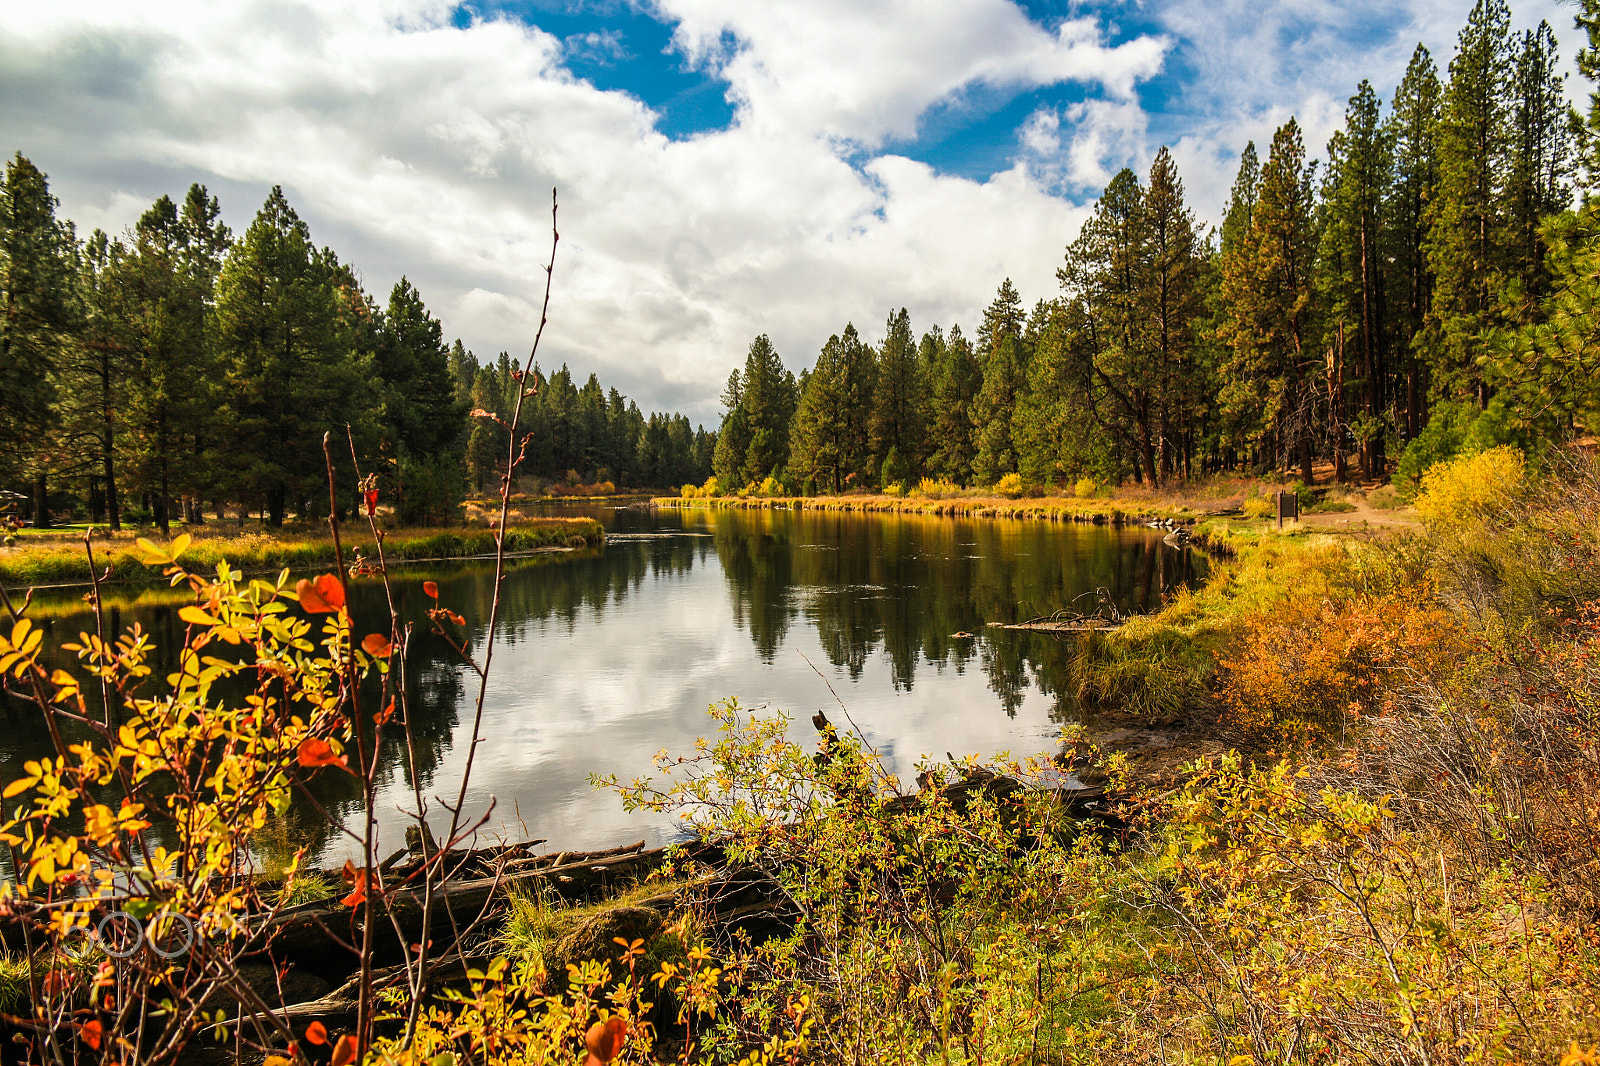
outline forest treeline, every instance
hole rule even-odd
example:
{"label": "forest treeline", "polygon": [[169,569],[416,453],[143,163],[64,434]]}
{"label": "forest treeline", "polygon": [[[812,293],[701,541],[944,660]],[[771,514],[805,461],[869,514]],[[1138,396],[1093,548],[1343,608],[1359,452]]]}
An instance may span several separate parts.
{"label": "forest treeline", "polygon": [[[197,183],[179,203],[163,195],[119,238],[97,230],[84,241],[59,213],[44,173],[19,152],[6,166],[0,204],[0,483],[13,502],[30,497],[34,515],[76,506],[119,529],[123,515],[159,524],[260,511],[274,527],[289,514],[316,518],[328,510],[322,431],[349,424],[363,466],[380,474],[381,493],[408,523],[452,521],[466,490],[497,490],[508,444],[505,427],[475,410],[508,420],[520,387],[507,352],[483,365],[457,340],[450,345],[414,285],[402,277],[382,306],[364,290],[357,272],[330,248],[320,248],[277,186],[241,237],[221,222],[219,202]],[[531,435],[519,476],[664,487],[709,475],[714,436],[679,415],[649,414],[592,375],[580,386],[566,366],[538,377],[539,390],[524,407],[522,427]],[[333,455],[348,469],[350,446],[340,439]]]}
{"label": "forest treeline", "polygon": [[[908,487],[922,476],[985,486],[1013,474],[1024,484],[1149,481],[1229,470],[1284,471],[1312,484],[1315,463],[1328,462],[1336,479],[1416,474],[1459,451],[1507,443],[1539,447],[1593,427],[1600,362],[1600,206],[1573,197],[1597,188],[1600,97],[1580,117],[1567,104],[1551,26],[1514,34],[1502,0],[1477,0],[1444,77],[1420,44],[1386,110],[1372,84],[1362,80],[1321,162],[1309,161],[1301,128],[1293,117],[1276,131],[1263,162],[1254,144],[1245,147],[1222,225],[1202,234],[1169,151],[1160,149],[1143,180],[1126,168],[1110,181],[1057,272],[1060,294],[1028,308],[1007,278],[970,338],[957,326],[916,336],[905,309],[890,313],[881,342],[869,345],[851,324],[827,340],[812,368],[790,376],[763,335],[728,385],[714,468],[722,492],[752,486],[799,492]],[[1577,67],[1591,81],[1600,67],[1594,4],[1575,20],[1588,37]]]}

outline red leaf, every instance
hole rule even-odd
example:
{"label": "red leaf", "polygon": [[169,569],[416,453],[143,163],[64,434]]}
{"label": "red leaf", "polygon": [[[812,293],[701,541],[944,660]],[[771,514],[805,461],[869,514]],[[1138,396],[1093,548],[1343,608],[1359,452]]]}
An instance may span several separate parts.
{"label": "red leaf", "polygon": [[312,581],[301,579],[296,586],[296,592],[303,608],[309,613],[330,613],[345,606],[345,597],[343,588],[336,577],[330,574],[324,574]]}
{"label": "red leaf", "polygon": [[375,509],[378,498],[378,491],[375,489],[371,489],[364,492],[364,499],[366,507],[366,513],[369,518],[375,516]]}
{"label": "red leaf", "polygon": [[346,605],[344,588],[338,577],[332,574],[324,574],[315,579],[315,589],[325,602],[335,609],[342,608]]}
{"label": "red leaf", "polygon": [[301,579],[296,586],[296,593],[303,609],[310,613],[329,613],[334,609],[327,604],[316,590],[312,582],[306,579]]}
{"label": "red leaf", "polygon": [[340,1037],[333,1052],[330,1066],[351,1066],[357,1061],[358,1051],[358,1044],[356,1038],[353,1034],[347,1034]]}
{"label": "red leaf", "polygon": [[586,1033],[585,1043],[592,1061],[606,1063],[612,1060],[621,1050],[625,1041],[628,1028],[627,1023],[622,1017],[613,1017],[604,1021],[594,1023]]}
{"label": "red leaf", "polygon": [[103,1031],[102,1023],[98,1020],[92,1020],[81,1025],[80,1037],[94,1050],[98,1050],[101,1046]]}
{"label": "red leaf", "polygon": [[430,580],[423,583],[423,589],[425,593],[433,599],[437,600],[439,594],[437,584]]}
{"label": "red leaf", "polygon": [[306,1041],[316,1045],[325,1045],[327,1041],[327,1032],[324,1025],[319,1021],[312,1021],[305,1032]]}
{"label": "red leaf", "polygon": [[354,884],[357,874],[357,870],[352,861],[347,859],[340,873],[341,878],[348,884]]}
{"label": "red leaf", "polygon": [[377,633],[373,633],[364,638],[362,645],[363,649],[370,655],[377,658],[388,658],[392,651],[392,646],[387,637]]}
{"label": "red leaf", "polygon": [[328,741],[312,736],[303,741],[298,748],[298,763],[303,767],[314,768],[333,765],[348,769],[346,757],[335,753]]}
{"label": "red leaf", "polygon": [[380,726],[384,724],[389,720],[393,713],[396,705],[395,700],[391,699],[387,707],[382,711],[374,715],[373,719],[375,724]]}
{"label": "red leaf", "polygon": [[341,900],[342,905],[353,908],[365,901],[367,894],[366,890],[367,876],[366,869],[355,871],[353,891]]}
{"label": "red leaf", "polygon": [[456,625],[464,625],[466,621],[464,617],[452,611],[446,611],[448,616]]}

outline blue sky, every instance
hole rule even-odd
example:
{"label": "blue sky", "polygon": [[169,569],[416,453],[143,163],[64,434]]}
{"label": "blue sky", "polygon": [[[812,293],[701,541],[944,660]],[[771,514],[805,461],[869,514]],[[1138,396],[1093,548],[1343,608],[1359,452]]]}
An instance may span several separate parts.
{"label": "blue sky", "polygon": [[[721,385],[757,333],[769,334],[791,369],[811,364],[820,345],[849,320],[874,339],[891,310],[908,307],[915,327],[973,325],[1001,280],[1009,275],[1029,302],[1054,295],[1054,270],[1104,183],[1124,165],[1144,173],[1158,146],[1169,145],[1201,223],[1215,221],[1245,142],[1262,145],[1293,114],[1319,155],[1363,76],[1387,99],[1419,41],[1445,70],[1470,5],[1462,0],[802,0],[481,0],[168,0],[140,3],[58,0],[0,7],[0,149],[23,151],[45,171],[79,229],[123,230],[154,199],[200,181],[220,196],[228,222],[241,231],[274,183],[381,300],[404,273],[446,326],[483,357],[530,341],[548,242],[548,190],[560,188],[562,240],[545,361],[599,374],[650,409],[679,409],[714,425]],[[1517,29],[1549,19],[1571,63],[1571,8],[1548,0],[1513,5]]]}

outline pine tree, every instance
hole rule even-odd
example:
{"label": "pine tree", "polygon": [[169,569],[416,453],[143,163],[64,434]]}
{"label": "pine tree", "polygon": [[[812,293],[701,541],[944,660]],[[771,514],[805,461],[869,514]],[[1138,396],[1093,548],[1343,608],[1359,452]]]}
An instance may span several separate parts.
{"label": "pine tree", "polygon": [[0,193],[0,446],[0,473],[29,477],[33,484],[35,521],[48,526],[48,478],[60,457],[54,451],[57,352],[78,331],[81,319],[77,285],[77,243],[70,226],[56,219],[57,198],[50,194],[46,176],[19,152],[6,166]]}
{"label": "pine tree", "polygon": [[453,515],[459,500],[462,474],[458,450],[466,425],[467,405],[457,400],[449,350],[443,342],[442,324],[429,314],[420,294],[404,276],[393,288],[377,333],[375,366],[384,385],[383,414],[385,453],[394,456],[396,478],[393,487],[399,499],[401,518],[408,522],[435,522]]}
{"label": "pine tree", "polygon": [[576,419],[583,444],[583,470],[591,480],[600,480],[603,470],[605,477],[615,479],[620,475],[609,466],[609,433],[606,396],[595,374],[591,373],[578,394]]}
{"label": "pine tree", "polygon": [[203,466],[194,447],[183,448],[180,441],[210,427],[213,404],[206,389],[214,377],[206,324],[214,278],[210,273],[216,261],[204,244],[195,249],[190,242],[200,240],[193,226],[182,223],[177,205],[164,195],[139,219],[126,248],[119,241],[112,246],[107,269],[107,317],[125,360],[119,408],[128,431],[123,438],[122,474],[151,501],[154,518],[164,531],[169,527],[173,489],[179,485],[199,493],[197,479]]}
{"label": "pine tree", "polygon": [[975,479],[981,484],[992,484],[1008,473],[1017,472],[1016,448],[1012,439],[1012,421],[1024,382],[1018,358],[1020,334],[999,333],[986,362],[982,384],[973,405],[975,455],[972,462]]}
{"label": "pine tree", "polygon": [[276,186],[244,235],[229,251],[218,281],[214,328],[226,378],[220,415],[228,431],[215,442],[211,465],[229,480],[239,497],[263,500],[271,525],[281,526],[290,501],[315,503],[323,483],[322,435],[327,429],[370,418],[370,359],[346,343],[340,296],[334,284],[338,260],[313,246],[308,229],[289,205],[281,189]]}
{"label": "pine tree", "polygon": [[1405,378],[1402,434],[1408,442],[1420,432],[1426,416],[1428,390],[1428,364],[1419,341],[1432,303],[1433,277],[1426,252],[1427,224],[1426,210],[1438,180],[1437,129],[1442,90],[1432,58],[1425,47],[1419,43],[1394,97],[1389,127],[1394,155],[1394,176],[1388,209],[1394,268],[1389,272],[1395,350],[1403,365]]}
{"label": "pine tree", "polygon": [[1532,320],[1534,305],[1551,291],[1539,229],[1544,219],[1568,206],[1571,192],[1567,182],[1570,164],[1569,109],[1565,103],[1564,78],[1555,70],[1559,58],[1555,36],[1547,22],[1524,33],[1511,85],[1514,96],[1509,149],[1509,170],[1505,196],[1508,206],[1505,242],[1508,256],[1507,270],[1517,287],[1501,296],[1508,313],[1521,323]]}
{"label": "pine tree", "polygon": [[1436,390],[1446,396],[1470,398],[1486,406],[1489,393],[1476,368],[1476,355],[1483,338],[1502,323],[1499,294],[1508,259],[1504,245],[1506,230],[1503,196],[1509,144],[1508,84],[1510,76],[1509,14],[1503,0],[1477,0],[1461,33],[1442,102],[1438,144],[1439,178],[1428,212],[1427,257],[1435,282],[1422,342]]}
{"label": "pine tree", "polygon": [[786,465],[788,460],[790,425],[796,401],[794,381],[767,336],[763,333],[752,341],[746,360],[738,402],[744,414],[744,427],[750,438],[738,476],[746,483],[758,483]]}
{"label": "pine tree", "polygon": [[973,477],[972,463],[977,451],[974,443],[973,408],[983,381],[982,373],[971,347],[956,324],[937,346],[937,368],[933,379],[931,420],[929,436],[933,449],[928,461],[929,469],[938,476],[958,484],[969,484]]}
{"label": "pine tree", "polygon": [[830,336],[809,376],[791,427],[790,478],[836,494],[867,479],[872,461],[866,414],[870,409],[872,352],[859,338],[852,324],[847,326],[842,335]]}
{"label": "pine tree", "polygon": [[1297,461],[1303,482],[1312,483],[1313,410],[1305,376],[1307,346],[1313,327],[1313,232],[1310,184],[1298,122],[1291,119],[1275,133],[1248,231],[1239,247],[1222,257],[1220,336],[1229,349],[1224,361],[1224,386],[1218,401],[1234,431],[1261,448],[1263,461]]}
{"label": "pine tree", "polygon": [[750,443],[751,433],[744,404],[744,385],[741,371],[737,368],[731,372],[722,399],[726,411],[720,428],[713,463],[715,477],[725,491],[736,491],[744,485],[743,474]]}
{"label": "pine tree", "polygon": [[[1337,133],[1329,147],[1330,168],[1325,185],[1325,222],[1322,240],[1320,284],[1327,312],[1325,380],[1336,480],[1345,478],[1345,438],[1352,433],[1360,448],[1363,476],[1372,479],[1386,472],[1383,420],[1387,412],[1390,335],[1382,250],[1389,244],[1382,227],[1383,206],[1391,181],[1393,157],[1388,128],[1379,123],[1380,100],[1365,79],[1347,105],[1345,129]],[[1345,392],[1350,386],[1356,391],[1352,411]],[[1356,361],[1352,368],[1347,353]]]}
{"label": "pine tree", "polygon": [[995,297],[985,310],[978,336],[979,359],[985,362],[1003,336],[1021,337],[1026,324],[1020,296],[1008,276],[1003,280]]}
{"label": "pine tree", "polygon": [[1141,346],[1147,362],[1156,425],[1152,434],[1160,445],[1156,481],[1172,473],[1188,474],[1194,443],[1194,423],[1206,401],[1193,390],[1198,381],[1196,323],[1202,311],[1199,282],[1201,264],[1192,214],[1184,202],[1184,188],[1168,149],[1163,145],[1154,159],[1140,213],[1142,239],[1140,301],[1147,309]]}
{"label": "pine tree", "polygon": [[1240,247],[1250,227],[1260,179],[1260,169],[1255,145],[1251,140],[1241,155],[1240,166],[1233,185],[1221,230],[1221,250],[1224,255],[1232,254]]}
{"label": "pine tree", "polygon": [[896,452],[899,481],[920,474],[925,435],[921,417],[924,388],[918,350],[906,308],[888,316],[885,336],[877,356],[877,377],[870,428],[874,458],[882,465],[891,450]]}

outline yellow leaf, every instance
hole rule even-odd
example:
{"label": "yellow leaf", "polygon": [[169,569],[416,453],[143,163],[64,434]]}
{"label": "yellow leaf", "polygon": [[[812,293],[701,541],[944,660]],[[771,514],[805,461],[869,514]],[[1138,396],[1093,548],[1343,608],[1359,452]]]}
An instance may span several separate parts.
{"label": "yellow leaf", "polygon": [[162,549],[147,539],[138,537],[136,544],[145,554],[144,563],[152,565],[172,562],[171,557]]}
{"label": "yellow leaf", "polygon": [[190,605],[180,609],[179,614],[180,619],[193,624],[210,626],[218,624],[218,619],[214,617],[198,606]]}
{"label": "yellow leaf", "polygon": [[4,788],[3,798],[8,799],[15,797],[37,783],[38,777],[23,777],[12,781]]}
{"label": "yellow leaf", "polygon": [[191,542],[191,538],[189,534],[185,533],[172,540],[168,550],[171,559],[175,560],[184,552]]}

